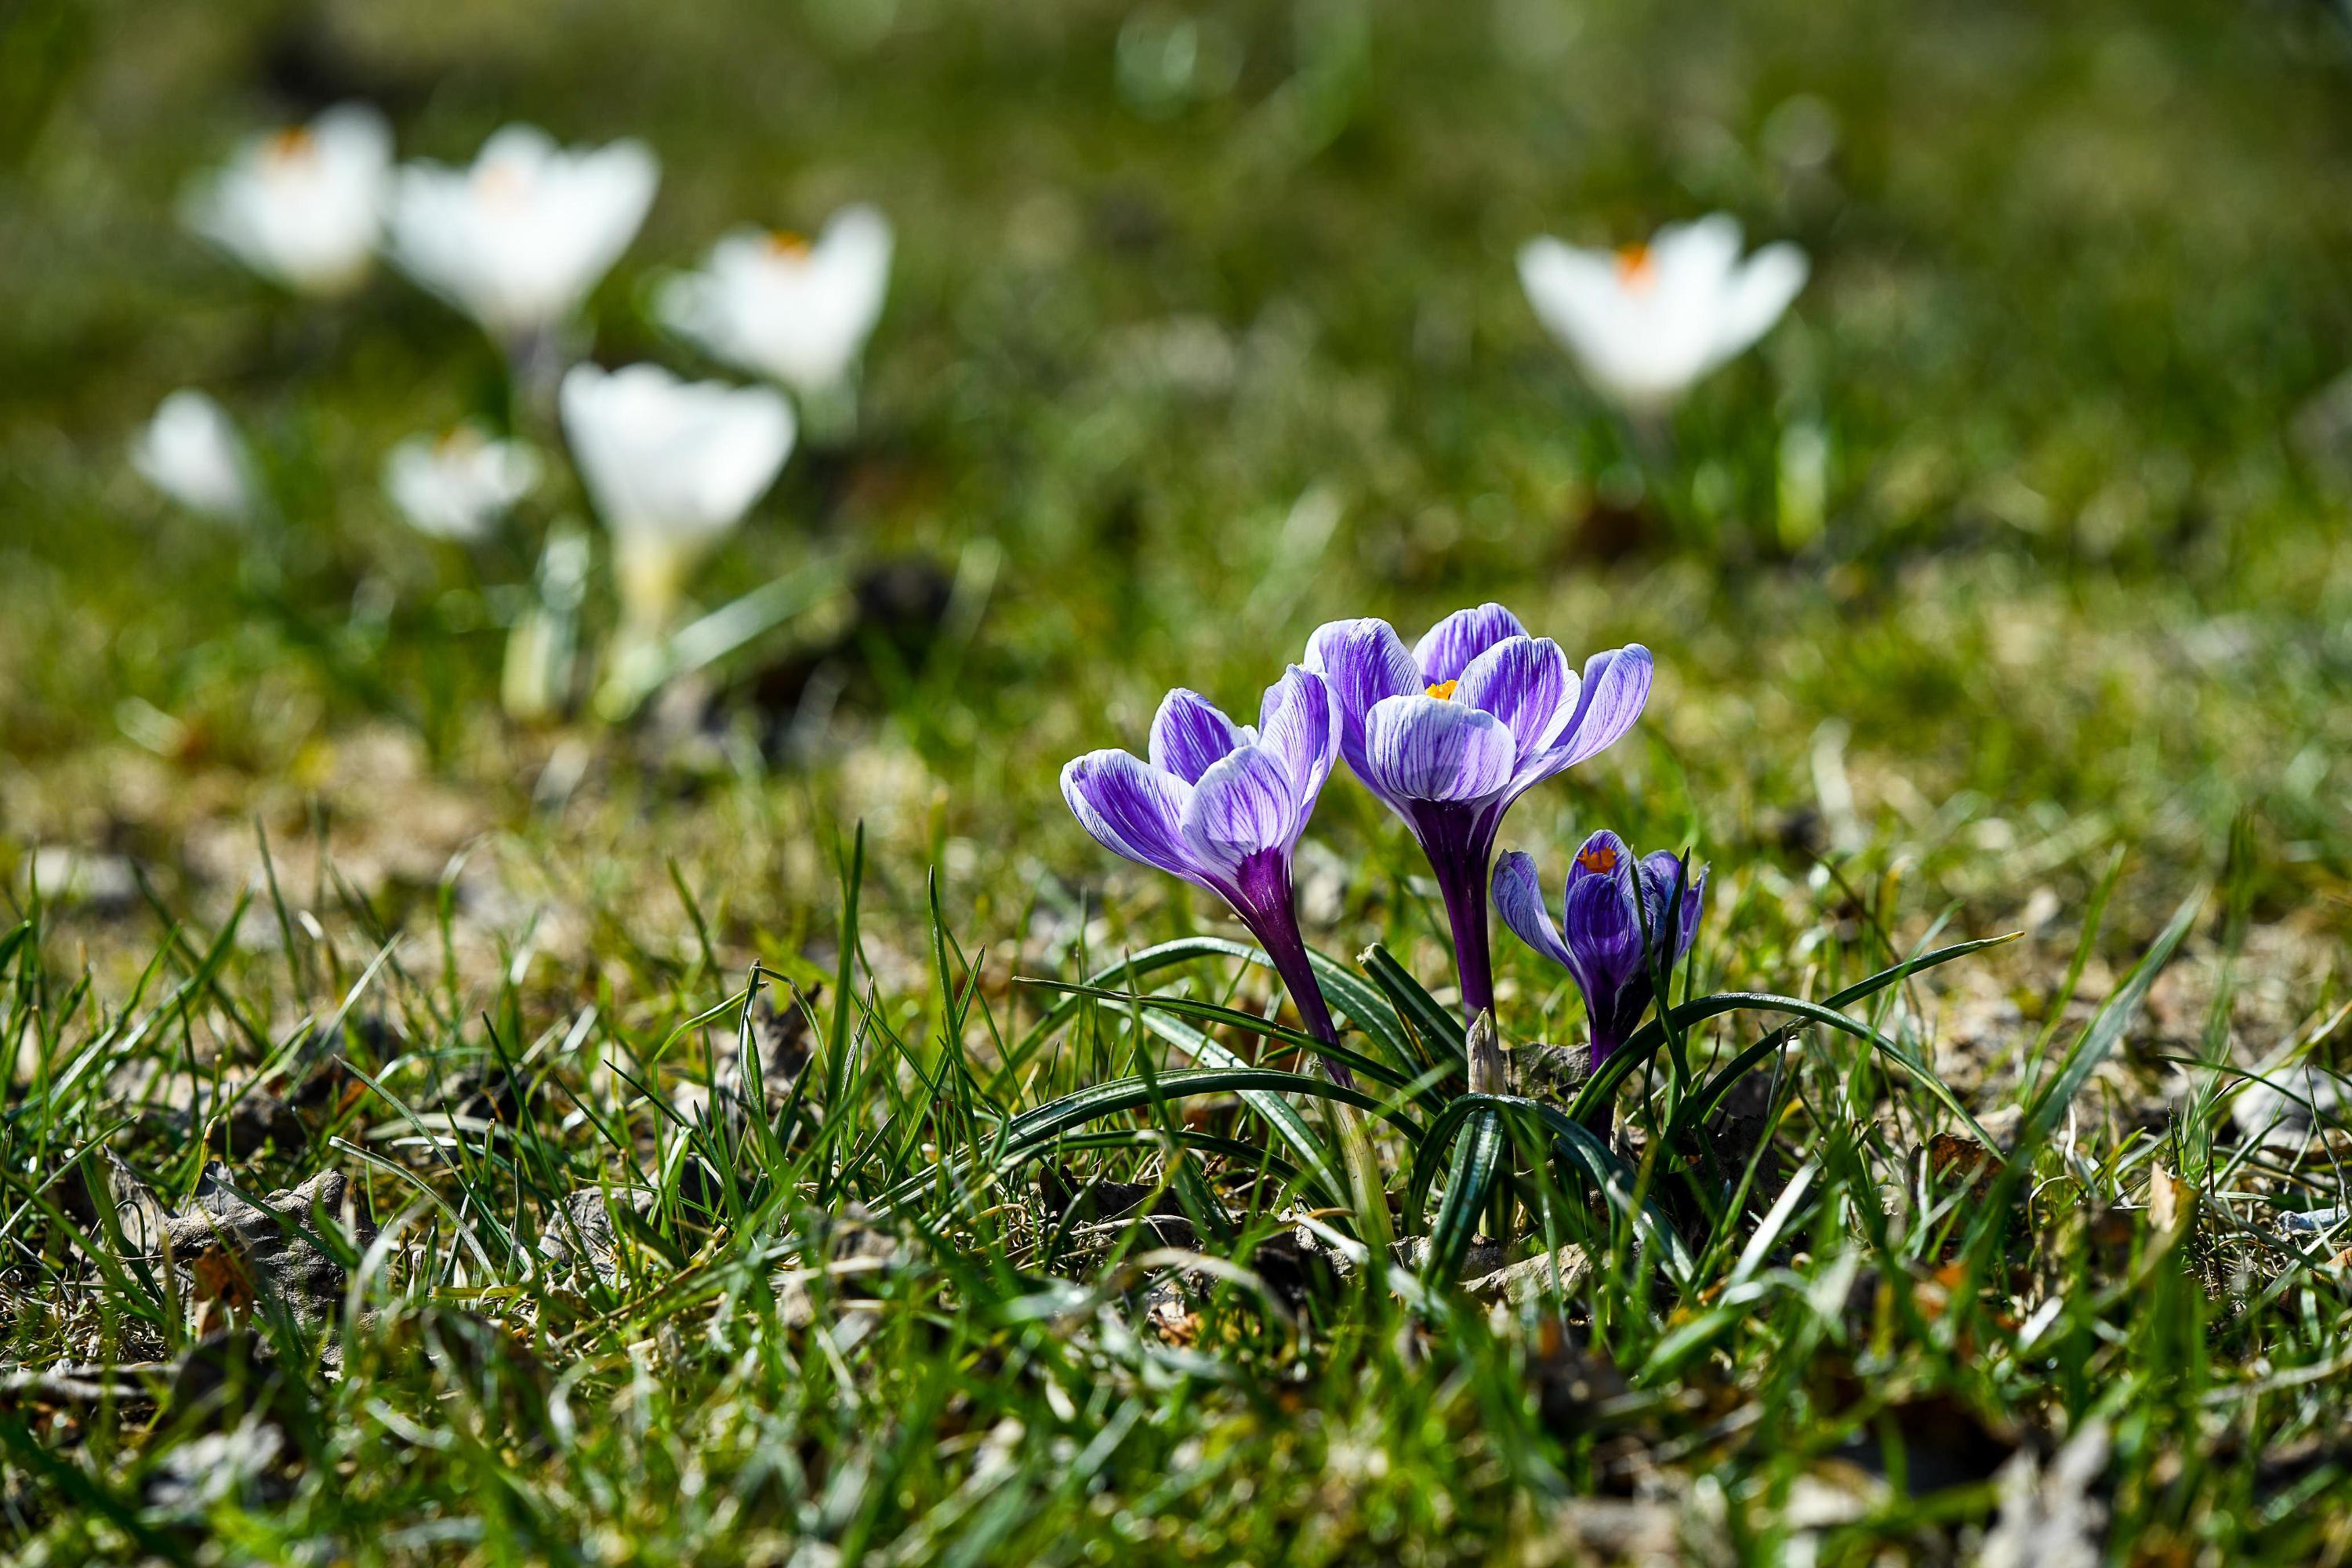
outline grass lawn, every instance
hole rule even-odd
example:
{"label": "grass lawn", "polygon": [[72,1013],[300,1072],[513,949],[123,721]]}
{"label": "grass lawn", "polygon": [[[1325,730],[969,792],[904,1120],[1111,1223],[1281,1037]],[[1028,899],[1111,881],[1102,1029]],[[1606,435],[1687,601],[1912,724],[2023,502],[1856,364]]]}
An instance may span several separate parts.
{"label": "grass lawn", "polygon": [[[2315,0],[1884,6],[1853,0],[960,4],[960,0],[18,3],[0,26],[0,1557],[11,1563],[2338,1563],[2352,1554],[2352,1103],[2339,1094],[2352,968],[2352,11]],[[248,136],[354,99],[384,111],[400,157],[462,164],[503,123],[652,149],[661,184],[635,241],[543,353],[749,382],[664,324],[663,288],[738,224],[803,232],[870,201],[896,231],[887,305],[849,392],[805,399],[782,474],[688,578],[667,679],[614,696],[629,640],[613,555],[547,393],[468,320],[390,268],[323,301],[260,282],[181,222],[183,192]],[[1500,1079],[1465,1065],[1471,1016],[1433,861],[1343,761],[1296,854],[1297,908],[1355,1088],[1319,1072],[1313,1027],[1217,894],[1106,852],[1062,800],[1066,760],[1144,742],[1163,691],[1192,687],[1243,719],[1329,620],[1423,627],[1490,600],[1570,656],[1644,644],[1656,680],[1625,738],[1518,800],[1500,831],[1558,905],[1578,845],[1603,826],[1708,872],[1666,1008],[1588,1077],[1589,1009],[1570,973],[1492,922]],[[1714,211],[1811,259],[1788,316],[1663,412],[1622,413],[1545,331],[1515,265],[1536,236],[1612,248]],[[470,418],[538,449],[541,482],[482,541],[425,538],[379,482],[394,443]],[[159,399],[185,385],[218,399],[250,447],[248,516],[207,520],[156,494],[130,456]],[[561,653],[537,707],[516,695],[526,637]]]}

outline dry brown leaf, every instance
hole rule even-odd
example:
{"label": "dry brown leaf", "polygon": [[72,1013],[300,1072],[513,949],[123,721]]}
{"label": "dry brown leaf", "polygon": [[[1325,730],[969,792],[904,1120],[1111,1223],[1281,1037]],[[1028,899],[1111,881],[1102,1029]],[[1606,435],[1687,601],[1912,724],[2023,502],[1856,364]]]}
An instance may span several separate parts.
{"label": "dry brown leaf", "polygon": [[2151,1164],[2149,1210],[2151,1227],[2169,1244],[2193,1224],[2199,1191],[2160,1164]]}

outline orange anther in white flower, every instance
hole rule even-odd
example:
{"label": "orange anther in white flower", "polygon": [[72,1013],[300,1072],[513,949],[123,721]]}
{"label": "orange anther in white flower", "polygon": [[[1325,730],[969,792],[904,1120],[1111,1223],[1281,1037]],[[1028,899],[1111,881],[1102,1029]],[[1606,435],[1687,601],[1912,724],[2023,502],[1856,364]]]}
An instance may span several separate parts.
{"label": "orange anther in white flower", "polygon": [[265,144],[265,151],[270,160],[279,163],[287,163],[309,159],[316,156],[318,149],[317,137],[306,127],[296,126],[280,130],[268,137]]}
{"label": "orange anther in white flower", "polygon": [[1693,222],[1662,226],[1648,242],[1613,250],[1577,248],[1549,237],[1528,241],[1518,255],[1521,279],[1538,318],[1580,361],[1596,387],[1639,415],[1661,414],[1697,379],[1750,346],[1779,320],[1804,282],[1808,268],[1803,254],[1790,243],[1772,244],[1743,258],[1739,225],[1727,215],[1717,214]]}
{"label": "orange anther in white flower", "polygon": [[797,260],[805,258],[811,251],[811,242],[803,236],[793,231],[772,230],[765,236],[766,246],[772,256]]}
{"label": "orange anther in white flower", "polygon": [[312,122],[264,133],[245,142],[226,163],[195,177],[182,200],[183,221],[261,275],[299,292],[329,297],[354,287],[366,274],[381,234],[381,208],[390,172],[391,132],[381,114],[362,104],[341,104],[325,110]]}

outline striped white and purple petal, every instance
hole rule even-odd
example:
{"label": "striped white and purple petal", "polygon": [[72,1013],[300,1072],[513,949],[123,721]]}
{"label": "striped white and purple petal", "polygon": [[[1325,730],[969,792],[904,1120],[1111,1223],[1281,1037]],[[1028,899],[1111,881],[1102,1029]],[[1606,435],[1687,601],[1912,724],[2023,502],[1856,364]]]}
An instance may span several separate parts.
{"label": "striped white and purple petal", "polygon": [[1286,861],[1303,821],[1283,759],[1267,747],[1245,744],[1213,764],[1196,784],[1181,814],[1180,826],[1184,844],[1209,883],[1237,900],[1245,872],[1259,858],[1274,853]]}
{"label": "striped white and purple petal", "polygon": [[1150,734],[1148,754],[1151,767],[1174,773],[1189,784],[1197,782],[1209,767],[1242,745],[1254,742],[1255,736],[1244,726],[1237,726],[1202,696],[1185,689],[1171,689],[1155,715]]}
{"label": "striped white and purple petal", "polygon": [[[1580,676],[1553,639],[1530,637],[1508,609],[1491,604],[1452,614],[1423,636],[1410,654],[1389,624],[1373,618],[1328,623],[1309,639],[1306,667],[1325,676],[1338,699],[1342,753],[1365,784],[1411,821],[1416,802],[1472,805],[1490,826],[1518,794],[1612,745],[1628,731],[1645,703],[1654,666],[1647,649],[1637,644],[1595,655]],[[1498,748],[1479,721],[1462,717],[1463,710],[1486,715],[1508,741],[1508,759],[1499,775],[1486,770]],[[1463,769],[1444,765],[1466,747],[1475,753]],[[1466,779],[1487,780],[1476,793],[1464,793]],[[1381,714],[1379,743],[1373,738],[1374,714]]]}
{"label": "striped white and purple petal", "polygon": [[1278,877],[1282,896],[1287,897],[1289,859],[1336,759],[1339,742],[1338,706],[1325,680],[1295,666],[1264,695],[1263,730],[1237,724],[1199,694],[1179,688],[1164,699],[1152,723],[1147,762],[1118,750],[1095,752],[1067,763],[1061,777],[1064,795],[1075,816],[1097,840],[1118,854],[1212,889],[1237,904],[1260,902]]}
{"label": "striped white and purple petal", "polygon": [[1153,767],[1124,751],[1106,748],[1066,763],[1060,778],[1064,799],[1085,829],[1103,846],[1126,858],[1206,886],[1207,882],[1182,836],[1181,820],[1193,787],[1175,773]]}
{"label": "striped white and purple petal", "polygon": [[[1376,704],[1390,698],[1423,692],[1429,683],[1422,678],[1420,666],[1389,623],[1372,617],[1327,623],[1311,636],[1305,654],[1305,668],[1324,679],[1336,699],[1341,752],[1358,776],[1380,793],[1369,775],[1365,763],[1366,719]],[[1384,796],[1390,805],[1401,808],[1399,801]]]}
{"label": "striped white and purple petal", "polygon": [[1340,741],[1340,726],[1337,696],[1326,680],[1295,665],[1264,695],[1256,742],[1281,758],[1299,810],[1290,834],[1291,843],[1296,841],[1337,760]]}
{"label": "striped white and purple petal", "polygon": [[1517,618],[1506,607],[1491,602],[1475,607],[1454,612],[1433,626],[1414,647],[1412,654],[1424,687],[1461,679],[1473,662],[1499,643],[1528,635]]}
{"label": "striped white and purple petal", "polygon": [[1425,695],[1385,698],[1367,715],[1364,778],[1376,793],[1391,800],[1472,805],[1487,800],[1509,781],[1517,752],[1509,728],[1492,713],[1454,700]]}
{"label": "striped white and purple petal", "polygon": [[[1220,893],[1255,936],[1284,981],[1310,1033],[1328,1042],[1338,1037],[1296,919],[1291,857],[1340,749],[1339,707],[1329,685],[1320,674],[1295,666],[1264,695],[1258,729],[1237,724],[1195,692],[1171,691],[1153,719],[1147,762],[1118,749],[1094,752],[1066,763],[1061,780],[1064,797],[1083,826],[1101,844],[1120,855]],[[1352,1082],[1345,1065],[1326,1058],[1326,1069],[1337,1083]]]}

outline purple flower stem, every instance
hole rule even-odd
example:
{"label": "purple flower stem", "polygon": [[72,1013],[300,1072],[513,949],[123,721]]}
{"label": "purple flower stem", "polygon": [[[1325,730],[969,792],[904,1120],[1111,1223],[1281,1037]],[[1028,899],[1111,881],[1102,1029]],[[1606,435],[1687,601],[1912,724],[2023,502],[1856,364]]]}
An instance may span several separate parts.
{"label": "purple flower stem", "polygon": [[[1612,1145],[1614,1116],[1613,1098],[1596,1104],[1582,1122],[1605,1146]],[[1620,1042],[1596,1027],[1591,1034],[1591,1069],[1596,1073],[1618,1047]]]}
{"label": "purple flower stem", "polygon": [[1486,894],[1486,866],[1483,856],[1475,863],[1437,864],[1435,868],[1455,950],[1463,1013],[1470,1019],[1493,1008],[1493,986]]}
{"label": "purple flower stem", "polygon": [[1456,955],[1462,1013],[1466,1023],[1493,1009],[1493,985],[1487,918],[1488,885],[1494,847],[1492,826],[1482,830],[1475,818],[1461,806],[1421,805],[1407,816],[1424,850],[1444,900]]}
{"label": "purple flower stem", "polygon": [[[1319,1041],[1336,1044],[1339,1033],[1308,960],[1306,947],[1296,921],[1286,903],[1279,920],[1264,920],[1254,923],[1254,931],[1281,977],[1308,1032]],[[1354,1088],[1353,1075],[1345,1065],[1327,1056],[1318,1058],[1329,1080],[1342,1087]]]}
{"label": "purple flower stem", "polygon": [[[1338,1030],[1313,970],[1296,914],[1294,894],[1286,865],[1278,865],[1269,856],[1264,862],[1245,868],[1237,908],[1283,981],[1308,1034],[1323,1043],[1337,1044]],[[1327,1077],[1337,1086],[1354,1088],[1353,1075],[1344,1064],[1329,1057],[1318,1057]]]}

